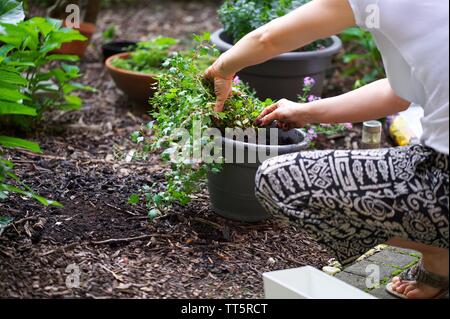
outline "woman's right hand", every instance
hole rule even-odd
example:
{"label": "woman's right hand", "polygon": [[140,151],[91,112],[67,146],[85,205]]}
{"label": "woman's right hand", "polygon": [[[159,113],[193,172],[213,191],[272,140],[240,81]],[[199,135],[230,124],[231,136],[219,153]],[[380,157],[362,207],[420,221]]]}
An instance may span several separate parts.
{"label": "woman's right hand", "polygon": [[310,123],[309,107],[305,104],[300,103],[296,103],[285,99],[282,99],[276,103],[266,108],[258,117],[254,123],[256,126],[263,127],[270,125],[272,122],[277,121],[277,127],[285,130],[289,130],[295,128],[301,128]]}
{"label": "woman's right hand", "polygon": [[227,99],[231,96],[232,92],[232,82],[234,78],[234,74],[232,75],[227,75],[220,72],[219,63],[220,63],[218,59],[214,64],[207,69],[204,75],[205,79],[206,79],[214,83],[214,87],[215,93],[217,98],[216,103],[214,110],[217,112],[222,112],[224,108],[224,105]]}

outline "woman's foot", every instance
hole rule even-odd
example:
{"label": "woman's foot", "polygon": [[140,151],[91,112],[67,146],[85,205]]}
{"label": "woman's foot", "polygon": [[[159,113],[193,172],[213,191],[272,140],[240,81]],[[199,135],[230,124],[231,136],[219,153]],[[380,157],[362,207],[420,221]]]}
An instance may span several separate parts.
{"label": "woman's foot", "polygon": [[[392,280],[392,290],[404,296],[408,299],[431,299],[441,294],[443,290],[442,288],[436,288],[421,282],[404,280],[399,277],[394,277]],[[447,278],[449,277],[449,255],[448,250],[441,250],[439,253],[423,254],[422,263],[423,267],[427,272]]]}

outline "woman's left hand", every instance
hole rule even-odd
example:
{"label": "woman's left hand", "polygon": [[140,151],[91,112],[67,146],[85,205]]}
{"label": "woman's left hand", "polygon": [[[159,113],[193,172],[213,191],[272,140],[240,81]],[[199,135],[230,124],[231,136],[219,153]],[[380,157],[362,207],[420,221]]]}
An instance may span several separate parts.
{"label": "woman's left hand", "polygon": [[308,124],[310,124],[308,118],[309,120],[308,108],[305,104],[297,103],[284,99],[282,99],[276,103],[266,108],[258,117],[255,121],[254,124],[261,127],[267,126],[271,124],[272,122],[277,121],[277,127],[285,130],[289,130],[295,128],[299,128],[303,127]]}

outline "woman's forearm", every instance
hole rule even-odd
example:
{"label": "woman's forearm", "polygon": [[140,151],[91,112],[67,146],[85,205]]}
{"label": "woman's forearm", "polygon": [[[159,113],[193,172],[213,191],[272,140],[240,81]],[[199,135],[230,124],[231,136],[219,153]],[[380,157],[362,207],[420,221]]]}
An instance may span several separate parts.
{"label": "woman's forearm", "polygon": [[347,0],[314,0],[283,17],[279,18],[252,32],[239,41],[234,47],[222,55],[217,64],[218,71],[223,75],[232,75],[249,66],[258,64],[266,61],[280,54],[294,50],[304,46],[318,39],[327,37],[340,32],[348,27],[353,26],[355,23],[352,10]]}
{"label": "woman's forearm", "polygon": [[372,83],[354,91],[335,97],[324,99],[306,104],[307,109],[305,113],[310,117],[305,120],[309,123],[319,124],[322,123],[338,123],[353,122],[353,123],[382,118],[389,115],[395,114],[408,108],[410,103],[396,95],[390,85],[387,79],[383,79]]}

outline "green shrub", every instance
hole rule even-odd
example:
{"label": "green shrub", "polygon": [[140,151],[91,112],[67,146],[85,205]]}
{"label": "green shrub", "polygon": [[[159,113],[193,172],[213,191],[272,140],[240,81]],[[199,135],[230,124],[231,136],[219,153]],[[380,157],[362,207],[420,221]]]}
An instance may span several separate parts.
{"label": "green shrub", "polygon": [[[135,132],[132,137],[134,141],[143,143],[144,154],[163,149],[162,159],[167,161],[176,154],[178,161],[170,163],[172,169],[166,173],[165,179],[167,183],[162,191],[158,190],[156,185],[145,187],[144,194],[150,208],[164,209],[175,203],[184,205],[189,202],[193,193],[197,192],[204,182],[207,171],[218,171],[221,167],[220,160],[216,163],[207,163],[191,160],[192,150],[201,145],[205,146],[213,141],[209,137],[194,140],[194,130],[197,122],[199,131],[203,132],[210,127],[216,127],[220,129],[238,127],[245,128],[253,126],[253,121],[265,107],[271,104],[271,99],[263,102],[256,98],[243,83],[235,83],[232,96],[226,103],[224,112],[218,113],[213,110],[216,99],[212,84],[205,81],[202,76],[203,70],[199,61],[218,56],[219,52],[209,45],[209,33],[195,38],[198,43],[195,49],[188,52],[175,53],[163,63],[166,72],[158,78],[159,82],[159,89],[151,102],[156,111],[152,114],[155,121],[150,123],[139,132]],[[177,145],[179,137],[175,132],[180,129],[184,129],[189,132],[190,139],[187,148],[182,148]],[[133,196],[129,201],[135,203],[138,196]],[[151,210],[149,215],[154,217],[155,211]]]}
{"label": "green shrub", "polygon": [[27,107],[35,109],[39,118],[45,110],[52,109],[71,110],[80,108],[82,104],[82,99],[73,93],[78,90],[91,90],[93,89],[74,81],[81,77],[78,66],[69,63],[79,61],[78,56],[55,54],[54,50],[60,48],[62,44],[76,40],[83,40],[87,39],[74,29],[62,28],[61,21],[47,18],[35,17],[29,20],[21,22],[16,25],[10,24],[0,24],[0,41],[5,43],[0,49],[0,53],[6,61],[12,62],[27,81],[26,85],[22,93],[26,98],[24,103]]}
{"label": "green shrub", "polygon": [[[5,59],[5,56],[0,54],[0,115],[12,115],[37,116],[35,109],[24,104],[31,99],[21,92],[27,87],[28,81],[21,75],[20,68],[16,62]],[[52,205],[61,206],[56,202],[47,200],[33,192],[30,188],[23,184],[13,171],[13,164],[9,161],[3,158],[2,152],[3,148],[22,148],[34,152],[41,152],[39,146],[35,143],[17,138],[0,135],[0,201],[6,199],[10,193],[16,193],[33,198],[45,205]]]}
{"label": "green shrub", "polygon": [[346,53],[341,57],[346,66],[341,76],[345,77],[354,76],[359,76],[360,78],[355,82],[354,87],[357,88],[365,85],[374,81],[386,77],[381,54],[378,49],[371,33],[360,28],[353,27],[346,30],[340,35],[340,37],[345,45]]}

